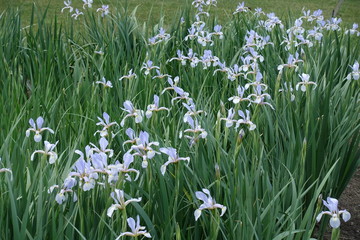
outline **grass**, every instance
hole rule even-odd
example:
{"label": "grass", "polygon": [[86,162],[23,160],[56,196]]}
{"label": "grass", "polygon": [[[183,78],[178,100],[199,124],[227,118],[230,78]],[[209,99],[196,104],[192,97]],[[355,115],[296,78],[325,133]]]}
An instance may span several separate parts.
{"label": "grass", "polygon": [[[104,19],[90,11],[77,21],[67,17],[60,19],[53,17],[51,7],[46,15],[36,8],[31,11],[6,11],[0,19],[0,69],[0,112],[3,116],[0,122],[0,168],[11,168],[12,175],[0,172],[0,239],[115,239],[121,232],[129,231],[126,221],[128,217],[140,216],[141,222],[155,239],[309,239],[313,234],[317,214],[322,210],[321,197],[339,197],[359,163],[360,122],[359,93],[359,80],[346,80],[355,61],[359,61],[359,37],[345,34],[343,29],[339,31],[322,30],[323,38],[312,47],[292,45],[289,51],[282,42],[292,22],[284,20],[285,28],[276,27],[270,31],[257,27],[259,19],[250,12],[229,17],[223,26],[224,40],[214,38],[214,45],[204,47],[197,42],[184,40],[194,19],[193,12],[184,10],[185,24],[180,24],[180,14],[167,24],[160,23],[155,26],[120,10]],[[110,173],[100,173],[93,190],[83,191],[85,180],[77,178],[77,185],[72,187],[64,203],[58,204],[55,200],[60,188],[49,194],[47,189],[55,183],[65,190],[64,181],[80,157],[74,150],[83,150],[89,143],[99,146],[100,135],[94,133],[102,128],[97,123],[103,112],[109,113],[111,120],[120,123],[127,113],[121,109],[126,100],[131,100],[135,108],[145,110],[153,101],[154,94],[160,95],[160,106],[171,108],[169,112],[165,111],[154,112],[152,117],[136,124],[133,118],[128,118],[123,126],[113,126],[114,137],[107,136],[109,147],[114,150],[114,157],[108,156],[108,164],[123,163],[124,153],[134,148],[124,142],[129,139],[125,132],[128,127],[133,128],[137,136],[142,131],[148,132],[152,141],[157,141],[160,147],[152,146],[157,152],[162,147],[175,147],[180,157],[190,157],[190,161],[169,165],[163,176],[160,167],[169,159],[165,154],[156,154],[154,158],[148,159],[148,168],[142,168],[143,159],[137,155],[130,167],[141,171],[137,181],[125,181],[125,176],[119,172],[119,180],[109,184]],[[247,30],[255,29],[262,37],[268,35],[273,43],[257,50],[264,58],[256,67],[263,75],[262,83],[268,86],[266,91],[275,110],[266,105],[244,102],[235,104],[227,100],[236,94],[236,88],[255,81],[256,74],[238,77],[235,81],[228,80],[226,73],[213,72],[220,67],[212,65],[206,68],[201,62],[195,67],[167,60],[176,56],[177,49],[187,54],[190,47],[200,58],[208,49],[229,67],[246,64],[242,58],[250,54],[244,47]],[[166,79],[151,79],[156,74],[154,70],[147,76],[141,68],[147,60],[152,60],[161,72],[180,77],[179,86],[189,93],[196,105],[196,109],[206,111],[194,117],[208,135],[191,146],[184,132],[190,125],[182,120],[187,110],[181,101],[171,101],[177,94],[173,91],[160,92],[169,85]],[[48,156],[36,154],[34,160],[29,159],[33,152],[44,148],[43,142],[36,142],[25,135],[30,117],[34,119],[42,115],[45,120],[44,126],[52,128],[55,134],[43,131],[42,138],[52,143],[59,142],[54,150],[59,156],[55,164],[48,164]],[[226,127],[222,118],[227,118],[229,108],[251,112],[251,120],[257,126],[252,132],[246,124],[241,124],[244,133],[233,127]],[[196,192],[204,188],[209,189],[212,197],[228,209],[222,217],[219,210],[203,210],[198,222],[194,218],[194,212],[203,203],[196,196]],[[109,195],[117,188],[125,191],[125,199],[142,197],[140,203],[131,203],[122,211],[116,211],[111,218],[107,216],[107,209],[115,202]],[[295,88],[301,73],[307,73],[317,86],[308,86],[306,91],[279,91],[290,85]],[[159,26],[164,26],[172,38],[155,46],[148,46],[148,38],[157,34]],[[278,66],[287,62],[288,55],[298,53],[303,62],[298,64],[298,70],[289,67],[279,74]],[[218,22],[216,13],[215,9],[206,21],[206,29],[211,31]],[[132,68],[139,78],[119,81]],[[106,88],[97,82],[103,77],[112,82],[113,88]],[[323,219],[320,233],[326,230],[328,219]],[[254,93],[250,86],[246,91],[246,95]],[[91,156],[92,165],[96,165],[95,156]],[[31,23],[25,28],[21,28],[27,20]],[[100,49],[105,54],[95,54]],[[74,192],[78,201],[73,202]],[[293,93],[296,100],[290,101]]]}
{"label": "grass", "polygon": [[[190,6],[191,1],[159,0],[154,1],[138,0],[128,0],[116,1],[108,0],[100,1],[94,0],[94,7],[101,7],[101,4],[109,4],[113,7],[121,8],[127,6],[130,12],[137,8],[136,17],[141,22],[146,21],[152,25],[157,23],[162,16],[167,24],[171,24],[174,18],[177,14],[179,10],[183,10]],[[254,0],[252,1],[246,1],[246,4],[253,9],[260,7],[266,12],[274,12],[279,16],[283,18],[287,17],[289,13],[294,19],[300,16],[302,9],[308,9],[313,11],[318,9],[322,9],[326,18],[331,17],[332,12],[338,1],[334,0],[329,1],[323,0],[319,1],[307,0],[303,1],[293,0]],[[60,13],[60,9],[64,8],[63,1],[47,0],[16,0],[12,1],[0,0],[0,12],[10,7],[18,7],[22,10],[24,19],[29,19],[33,2],[39,8],[43,10],[48,7],[48,17],[50,21],[54,15],[58,15],[60,20],[64,18]],[[337,17],[341,17],[346,24],[359,23],[360,17],[358,13],[360,10],[360,6],[357,0],[345,0],[341,7]],[[223,0],[218,2],[218,7],[213,11],[221,21],[225,21],[241,1],[233,0]],[[82,8],[82,1],[78,0],[74,2],[74,7]]]}

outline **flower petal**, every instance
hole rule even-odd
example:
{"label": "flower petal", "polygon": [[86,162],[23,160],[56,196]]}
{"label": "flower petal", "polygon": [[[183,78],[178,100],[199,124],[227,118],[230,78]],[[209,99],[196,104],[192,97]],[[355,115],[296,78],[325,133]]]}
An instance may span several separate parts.
{"label": "flower petal", "polygon": [[199,217],[200,217],[202,212],[200,211],[202,210],[197,209],[197,211],[196,209],[194,213],[195,219],[195,221],[197,221]]}
{"label": "flower petal", "polygon": [[36,121],[37,129],[41,129],[43,124],[44,120],[41,116],[39,116]]}
{"label": "flower petal", "polygon": [[108,217],[112,217],[113,213],[116,209],[116,204],[112,204],[110,208],[108,208],[107,213],[107,215]]}
{"label": "flower petal", "polygon": [[340,212],[342,215],[343,220],[346,222],[351,218],[351,214],[346,210],[342,210],[344,211],[340,211]]}
{"label": "flower petal", "polygon": [[340,220],[336,215],[332,217],[331,216],[330,222],[330,226],[333,228],[338,228],[340,225]]}

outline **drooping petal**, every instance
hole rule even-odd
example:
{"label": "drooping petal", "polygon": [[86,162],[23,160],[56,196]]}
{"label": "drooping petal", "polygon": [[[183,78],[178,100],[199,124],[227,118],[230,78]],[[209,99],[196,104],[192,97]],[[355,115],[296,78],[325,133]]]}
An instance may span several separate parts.
{"label": "drooping petal", "polygon": [[342,216],[343,220],[346,222],[351,218],[351,214],[346,210],[343,210],[339,212]]}
{"label": "drooping petal", "polygon": [[33,161],[34,159],[35,154],[38,153],[45,154],[45,152],[41,150],[38,150],[34,151],[31,155],[30,160]]}
{"label": "drooping petal", "polygon": [[196,209],[194,213],[195,219],[195,221],[197,221],[199,217],[200,217],[202,212],[200,211],[202,210],[197,209],[197,211]]}
{"label": "drooping petal", "polygon": [[109,217],[113,217],[112,216],[114,212],[117,208],[117,205],[119,204],[112,204],[110,208],[108,208],[107,212],[107,216]]}
{"label": "drooping petal", "polygon": [[56,161],[58,157],[57,153],[53,152],[48,153],[50,154],[49,163],[52,164],[56,162],[54,161]]}
{"label": "drooping petal", "polygon": [[47,192],[50,194],[51,193],[52,193],[55,188],[59,188],[59,186],[57,185],[54,185],[50,186]]}
{"label": "drooping petal", "polygon": [[166,170],[167,166],[167,164],[166,166],[165,164],[161,166],[160,170],[163,176],[164,175],[165,175]]}
{"label": "drooping petal", "polygon": [[147,110],[145,114],[146,118],[151,118],[152,114],[152,111],[148,110],[148,112]]}
{"label": "drooping petal", "polygon": [[29,137],[30,135],[30,129],[27,129],[26,132],[26,137]]}
{"label": "drooping petal", "polygon": [[340,220],[335,213],[332,218],[331,216],[330,222],[330,226],[333,228],[338,228],[340,225]]}
{"label": "drooping petal", "polygon": [[42,136],[38,133],[37,132],[34,136],[34,141],[36,142],[40,142],[42,140]]}
{"label": "drooping petal", "polygon": [[316,221],[319,222],[320,222],[321,219],[324,213],[325,212],[320,212],[316,218]]}
{"label": "drooping petal", "polygon": [[135,116],[135,123],[139,123],[142,122],[143,119],[142,114],[144,114],[140,111],[141,112],[137,112]]}
{"label": "drooping petal", "polygon": [[302,85],[301,86],[301,90],[302,92],[306,92],[306,85],[304,84]]}
{"label": "drooping petal", "polygon": [[224,205],[221,209],[221,213],[220,216],[223,216],[227,209]]}
{"label": "drooping petal", "polygon": [[61,205],[66,199],[66,197],[62,191],[56,195],[55,199],[57,203]]}

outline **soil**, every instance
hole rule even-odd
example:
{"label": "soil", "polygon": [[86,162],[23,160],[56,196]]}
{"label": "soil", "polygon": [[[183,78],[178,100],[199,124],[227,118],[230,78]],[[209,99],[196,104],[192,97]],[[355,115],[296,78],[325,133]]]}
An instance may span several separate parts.
{"label": "soil", "polygon": [[[340,237],[341,240],[360,240],[360,167],[355,173],[345,190],[342,194],[339,200],[339,209],[341,210],[345,209],[350,212],[351,218],[348,222],[344,222],[341,218],[341,221],[340,230],[341,228]],[[331,228],[329,227],[323,238],[325,240],[331,240]],[[317,234],[315,233],[315,240]],[[315,228],[315,232],[318,230]]]}
{"label": "soil", "polygon": [[360,167],[353,176],[345,190],[342,194],[339,200],[339,209],[345,209],[350,212],[351,218],[348,222],[344,223],[342,220],[341,225],[340,239],[347,240],[360,240]]}

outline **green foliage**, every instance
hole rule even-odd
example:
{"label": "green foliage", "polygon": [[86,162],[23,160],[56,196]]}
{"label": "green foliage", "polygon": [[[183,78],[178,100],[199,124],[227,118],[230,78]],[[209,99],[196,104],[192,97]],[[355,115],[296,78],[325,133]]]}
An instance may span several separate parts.
{"label": "green foliage", "polygon": [[[168,28],[172,38],[165,43],[149,47],[147,39],[155,34],[163,24],[153,26],[138,23],[134,13],[120,12],[105,18],[89,13],[80,20],[67,19],[65,24],[59,24],[57,17],[47,24],[46,16],[33,9],[29,27],[22,28],[21,15],[17,12],[5,12],[0,19],[0,110],[2,116],[0,123],[1,167],[11,168],[12,174],[0,173],[0,239],[114,239],[125,230],[129,230],[125,223],[126,217],[140,216],[141,222],[155,239],[310,239],[314,228],[319,195],[339,197],[359,163],[360,124],[359,81],[346,80],[351,65],[359,59],[360,45],[358,37],[346,35],[342,32],[325,31],[323,39],[311,48],[303,45],[299,70],[285,69],[282,75],[278,73],[277,66],[287,61],[288,53],[281,42],[286,30],[278,28],[269,33],[274,45],[267,46],[259,52],[265,59],[260,65],[275,110],[263,105],[248,107],[246,102],[237,105],[236,110],[251,109],[251,119],[258,127],[253,131],[246,130],[243,137],[233,128],[226,128],[222,120],[233,105],[228,98],[234,95],[237,85],[246,83],[244,79],[230,82],[223,73],[212,74],[217,67],[203,68],[201,64],[194,68],[183,66],[177,61],[167,62],[179,49],[185,52],[189,47],[201,56],[205,49],[195,42],[184,41],[194,15],[188,10],[183,12],[185,23],[180,25],[180,14]],[[128,140],[124,130],[131,126],[138,134],[141,130],[149,132],[151,141],[158,141],[161,147],[175,147],[181,157],[190,157],[190,163],[171,164],[163,177],[159,167],[168,159],[164,154],[149,160],[148,169],[141,169],[141,159],[135,158],[134,168],[140,169],[140,178],[133,182],[119,181],[114,187],[106,183],[86,192],[75,186],[78,202],[72,202],[70,197],[62,206],[55,202],[55,193],[48,194],[46,189],[55,184],[61,185],[77,159],[76,149],[82,150],[91,142],[97,144],[100,136],[95,135],[97,118],[106,112],[118,123],[125,115],[121,108],[125,100],[131,100],[136,108],[144,109],[153,102],[153,94],[159,95],[167,84],[165,79],[152,79],[139,70],[148,59],[161,68],[161,72],[180,77],[179,85],[191,95],[198,108],[208,113],[199,115],[199,123],[208,132],[207,140],[202,139],[190,148],[187,139],[179,139],[179,133],[188,126],[182,120],[186,110],[179,102],[175,102],[169,114],[160,111],[138,125],[128,118],[124,127],[115,126],[112,130],[117,134],[109,143],[115,154],[110,163],[120,160],[129,147],[122,147],[124,141]],[[216,39],[213,46],[207,48],[230,66],[240,62],[246,31],[254,29],[257,19],[250,14],[230,17],[223,30],[225,39]],[[52,143],[59,141],[56,148],[59,158],[53,166],[46,159],[37,154],[34,161],[29,160],[32,152],[43,147],[42,142],[36,143],[25,135],[29,119],[44,116],[45,124],[55,130],[55,135],[44,132],[43,139]],[[194,194],[204,188],[208,188],[217,202],[227,207],[227,212],[221,218],[216,210],[204,210],[199,220],[195,221],[194,212],[200,205]],[[130,197],[142,197],[142,201],[128,206],[125,212],[117,211],[111,219],[105,213],[113,202],[109,195],[115,188],[121,188]],[[305,93],[294,90],[295,100],[290,102],[290,91],[278,92],[285,82],[294,86],[299,82],[299,73],[308,73],[318,86],[313,91],[310,86]],[[173,93],[167,92],[160,96],[160,105],[170,107]],[[120,77],[127,74],[131,68],[138,75],[137,79],[117,81]],[[95,83],[103,77],[112,82],[114,88],[107,88]],[[217,20],[211,17],[206,24],[212,30]],[[259,34],[267,34],[264,29],[259,29]],[[103,56],[93,52],[103,50]]]}

